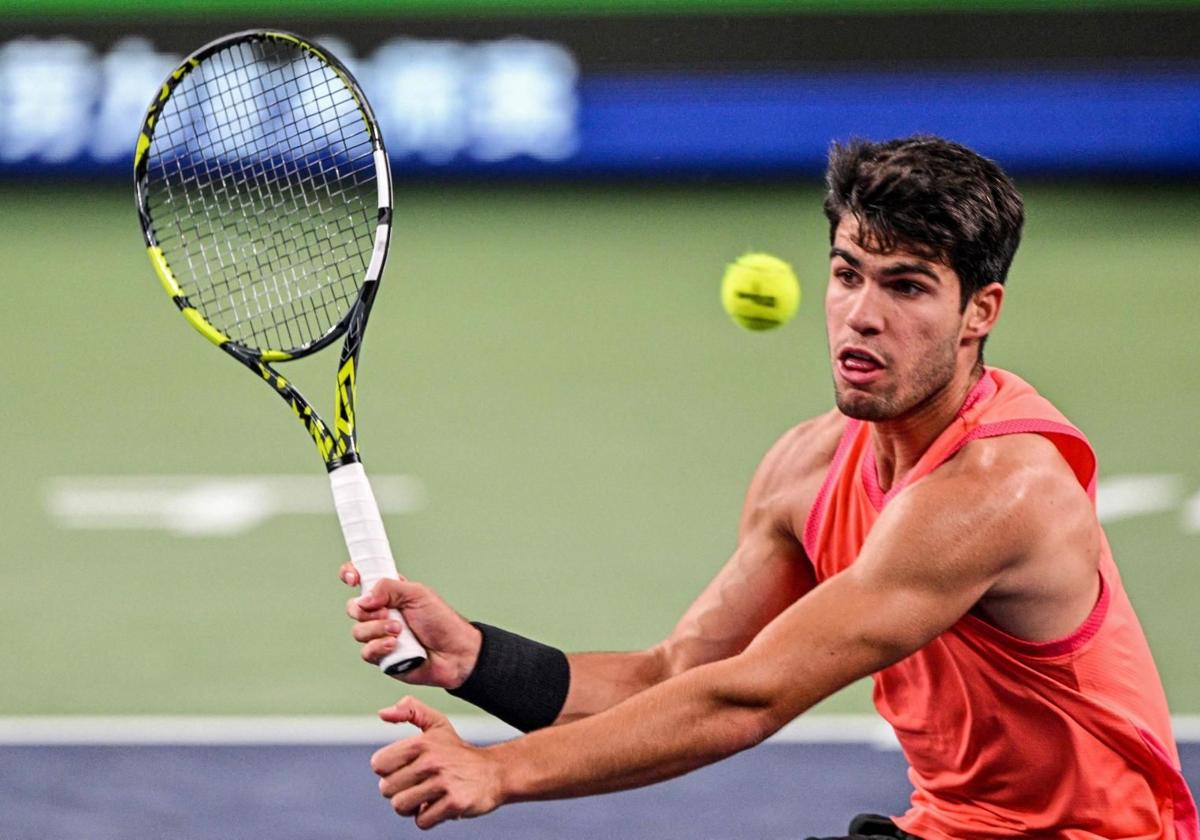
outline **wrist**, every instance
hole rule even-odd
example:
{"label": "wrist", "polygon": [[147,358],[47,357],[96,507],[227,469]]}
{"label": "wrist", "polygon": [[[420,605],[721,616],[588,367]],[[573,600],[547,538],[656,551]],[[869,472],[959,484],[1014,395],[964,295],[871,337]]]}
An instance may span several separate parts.
{"label": "wrist", "polygon": [[485,751],[489,753],[496,769],[496,787],[495,794],[498,806],[515,802],[526,801],[532,798],[522,785],[522,778],[526,774],[519,753],[519,741],[510,741],[486,747]]}
{"label": "wrist", "polygon": [[468,679],[477,666],[482,645],[483,635],[480,629],[471,623],[463,621],[467,627],[467,632],[464,648],[460,656],[456,658],[457,669],[451,683],[444,686],[447,690],[453,691],[461,688]]}
{"label": "wrist", "polygon": [[476,622],[475,627],[482,634],[474,667],[461,685],[448,691],[452,695],[468,701],[518,729],[525,732],[551,725],[556,720],[565,704],[570,682],[570,667],[566,655],[560,650],[505,630]]}

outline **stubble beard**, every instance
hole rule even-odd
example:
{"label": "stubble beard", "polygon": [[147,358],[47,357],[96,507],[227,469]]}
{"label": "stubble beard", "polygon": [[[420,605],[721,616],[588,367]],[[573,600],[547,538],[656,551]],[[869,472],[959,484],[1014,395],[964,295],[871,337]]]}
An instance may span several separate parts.
{"label": "stubble beard", "polygon": [[841,413],[853,419],[871,422],[879,422],[897,420],[913,413],[928,403],[952,382],[956,371],[956,357],[954,345],[948,345],[944,352],[940,352],[930,363],[923,365],[914,372],[914,380],[910,387],[903,387],[904,383],[896,382],[886,391],[872,394],[848,389],[844,391],[835,376],[835,401]]}

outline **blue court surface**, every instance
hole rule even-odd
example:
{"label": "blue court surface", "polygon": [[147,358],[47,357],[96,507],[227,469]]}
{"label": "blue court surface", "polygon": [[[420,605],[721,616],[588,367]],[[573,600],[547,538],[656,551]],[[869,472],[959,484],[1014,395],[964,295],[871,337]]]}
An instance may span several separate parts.
{"label": "blue court surface", "polygon": [[[376,780],[368,767],[372,744],[175,744],[156,743],[24,744],[10,742],[0,747],[0,839],[5,840],[102,840],[164,838],[174,840],[386,838],[425,836],[410,821],[395,816],[376,790]],[[894,814],[904,808],[909,792],[901,754],[877,739],[835,742],[772,742],[669,783],[626,793],[561,802],[512,805],[483,818],[438,827],[436,837],[500,840],[541,840],[545,838],[655,840],[678,838],[786,840],[843,832],[849,817],[860,810]],[[1200,789],[1200,742],[1181,743],[1184,767],[1192,790]]]}

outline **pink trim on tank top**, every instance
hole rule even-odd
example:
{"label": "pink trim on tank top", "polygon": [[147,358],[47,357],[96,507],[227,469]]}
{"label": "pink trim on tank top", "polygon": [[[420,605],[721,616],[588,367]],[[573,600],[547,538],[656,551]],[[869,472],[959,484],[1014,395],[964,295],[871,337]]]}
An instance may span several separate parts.
{"label": "pink trim on tank top", "polygon": [[[1028,419],[1002,421],[978,426],[962,438],[931,471],[947,461],[970,442],[981,439],[1014,434],[1033,433],[1049,436],[1059,435],[1079,441],[1091,450],[1086,438],[1071,426],[1047,420]],[[873,448],[864,456],[861,477],[868,497],[877,512],[881,512],[886,505],[898,493],[908,485],[907,479],[898,482],[885,494],[879,485]],[[1095,501],[1096,475],[1096,460],[1092,454],[1086,480],[1068,458],[1068,463],[1090,498]]]}
{"label": "pink trim on tank top", "polygon": [[1089,614],[1080,625],[1067,636],[1047,641],[1032,641],[1010,634],[984,619],[969,613],[963,616],[959,623],[965,624],[994,643],[1020,655],[1041,658],[1053,658],[1077,652],[1097,634],[1105,621],[1111,600],[1110,589],[1102,573],[1098,573],[1100,580],[1100,590],[1095,604]]}
{"label": "pink trim on tank top", "polygon": [[828,501],[829,493],[861,422],[847,417],[847,424],[835,452],[820,489],[806,520],[802,540],[802,544],[810,562],[816,564],[815,552],[820,524]]}
{"label": "pink trim on tank top", "polygon": [[1034,433],[1049,436],[1059,435],[1078,441],[1087,447],[1090,462],[1085,475],[1081,475],[1072,461],[1059,449],[1090,498],[1094,501],[1097,478],[1097,461],[1089,443],[1082,433],[1070,425],[1048,420],[1031,419],[1001,421],[978,426],[964,437],[946,457],[951,457],[969,442],[979,439],[1013,434]]}
{"label": "pink trim on tank top", "polygon": [[[1094,503],[1097,478],[1097,461],[1085,436],[1072,426],[1054,421],[1037,419],[1003,420],[978,426],[965,435],[943,459],[929,469],[929,473],[951,458],[966,445],[975,440],[1011,434],[1035,433],[1047,436],[1063,436],[1080,442],[1087,450],[1090,462],[1086,467],[1086,473],[1082,476],[1073,462],[1059,449],[1090,498]],[[810,560],[815,562],[815,551],[820,523],[827,505],[829,492],[836,479],[849,448],[863,421],[847,418],[847,424],[813,505],[806,520],[802,542]],[[897,482],[885,493],[879,483],[874,449],[869,445],[863,459],[860,476],[868,499],[877,512],[881,512],[888,502],[908,485],[907,479]],[[988,369],[968,395],[956,417],[960,417],[978,404],[994,395],[999,388]]]}
{"label": "pink trim on tank top", "polygon": [[1175,840],[1200,840],[1200,822],[1198,818],[1196,804],[1189,790],[1181,769],[1170,756],[1166,749],[1153,732],[1140,726],[1136,728],[1143,741],[1154,756],[1166,769],[1172,797],[1172,810],[1175,833]]}
{"label": "pink trim on tank top", "polygon": [[[867,497],[877,512],[881,512],[888,502],[907,485],[907,481],[896,482],[887,492],[883,491],[879,483],[875,452],[872,446],[864,456],[861,472],[861,478]],[[994,395],[999,388],[988,370],[985,373],[968,394],[956,415],[957,420],[978,404]],[[961,443],[954,451],[961,447]]]}

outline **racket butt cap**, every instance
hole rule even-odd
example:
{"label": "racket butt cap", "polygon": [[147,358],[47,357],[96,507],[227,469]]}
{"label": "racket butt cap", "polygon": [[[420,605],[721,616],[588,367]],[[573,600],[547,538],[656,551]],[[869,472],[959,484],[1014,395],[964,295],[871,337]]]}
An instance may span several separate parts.
{"label": "racket butt cap", "polygon": [[379,665],[386,675],[393,677],[398,677],[420,666],[426,661],[425,657],[407,655],[402,658],[392,661],[385,659]]}

